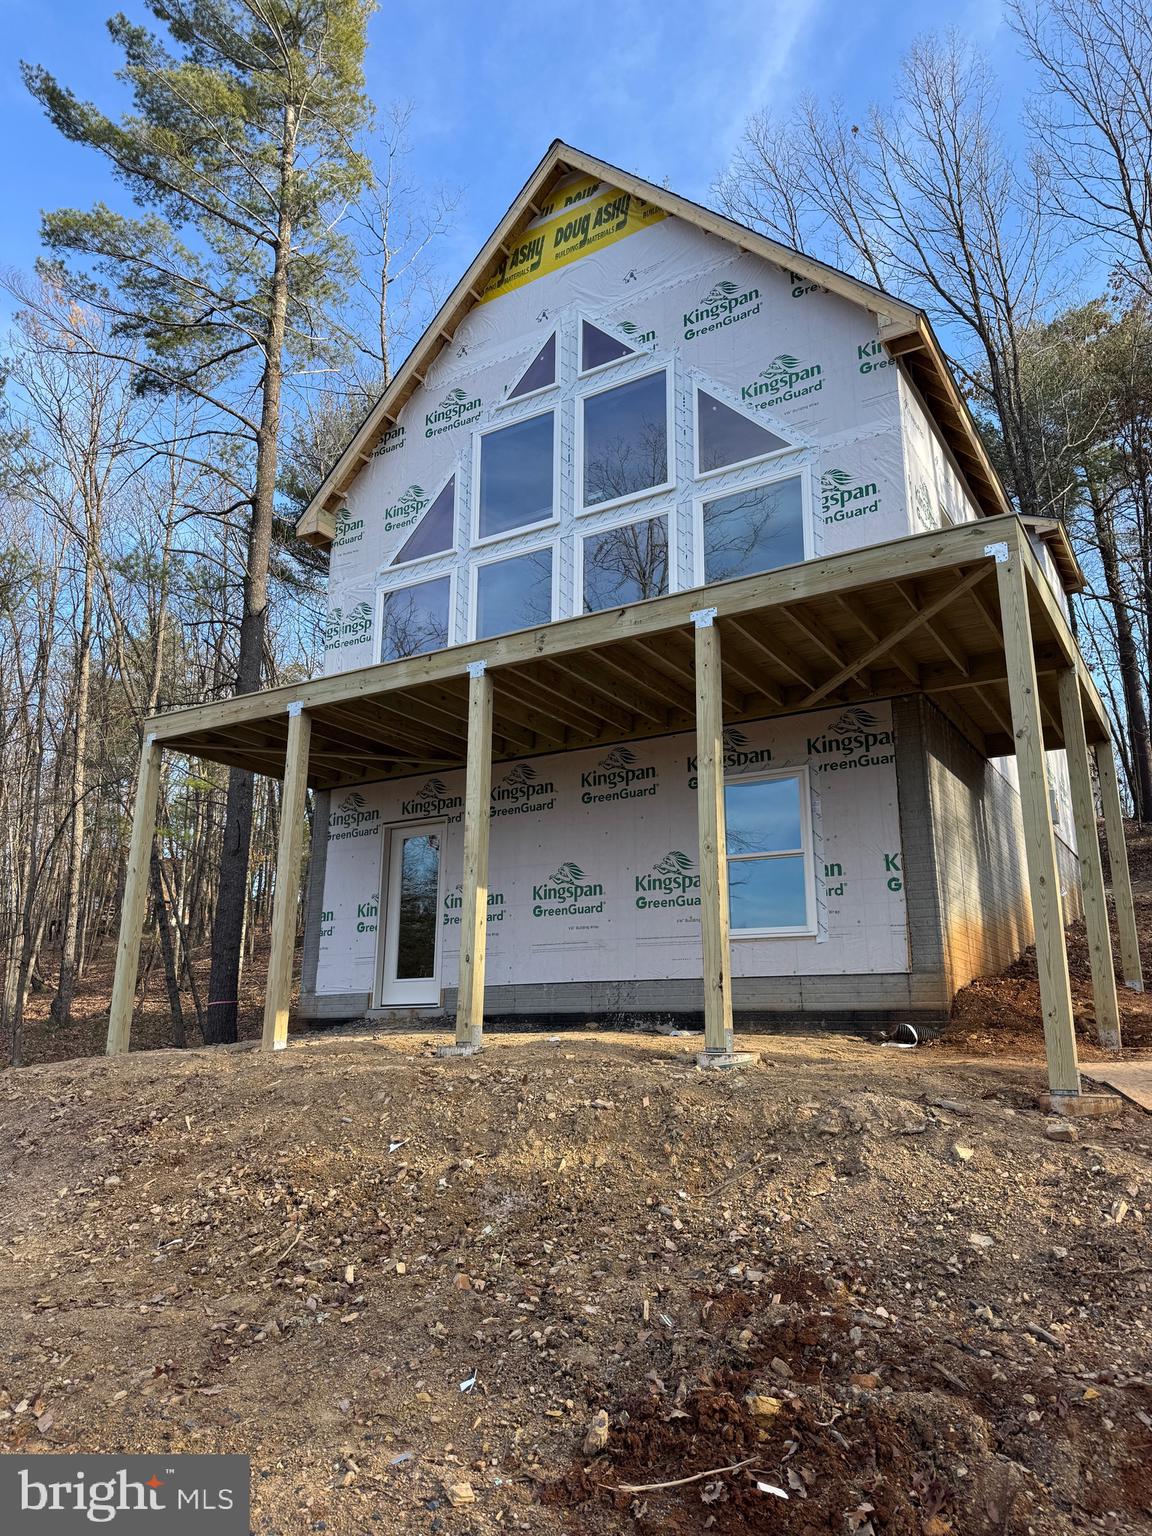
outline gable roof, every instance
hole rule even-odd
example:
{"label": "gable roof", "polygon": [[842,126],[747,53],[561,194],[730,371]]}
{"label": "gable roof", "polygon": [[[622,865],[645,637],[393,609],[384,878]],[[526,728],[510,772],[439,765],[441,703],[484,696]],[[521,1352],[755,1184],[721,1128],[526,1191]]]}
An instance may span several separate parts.
{"label": "gable roof", "polygon": [[558,181],[573,172],[582,172],[626,192],[867,309],[876,317],[879,335],[889,354],[900,359],[937,425],[980,509],[988,516],[1012,510],[1008,499],[925,313],[859,279],[775,241],[713,211],[588,154],[555,140],[465,273],[326,476],[296,525],[298,536],[322,547],[334,541],[336,514],[352,481],[366,464],[383,434],[397,425],[401,410],[468,312],[481,300],[487,282]]}

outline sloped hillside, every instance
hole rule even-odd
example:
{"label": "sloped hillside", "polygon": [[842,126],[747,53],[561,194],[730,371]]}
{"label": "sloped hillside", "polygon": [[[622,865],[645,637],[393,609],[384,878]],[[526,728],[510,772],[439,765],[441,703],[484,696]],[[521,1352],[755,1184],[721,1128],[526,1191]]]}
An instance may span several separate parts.
{"label": "sloped hillside", "polygon": [[1148,1235],[1152,1201],[1152,1122],[1134,1110],[1058,1140],[1035,1103],[1037,1069],[830,1040],[759,1038],[757,1065],[730,1077],[697,1073],[682,1040],[612,1036],[508,1037],[475,1060],[439,1062],[422,1036],[342,1037],[296,1045],[275,1060],[248,1051],[144,1052],[122,1063],[64,1061],[0,1078],[3,1155],[9,1165],[0,1211],[1,1433],[8,1448],[244,1451],[254,1458],[254,1531],[265,1533],[656,1531],[917,1533],[1146,1532],[1152,1515],[1152,1329]]}

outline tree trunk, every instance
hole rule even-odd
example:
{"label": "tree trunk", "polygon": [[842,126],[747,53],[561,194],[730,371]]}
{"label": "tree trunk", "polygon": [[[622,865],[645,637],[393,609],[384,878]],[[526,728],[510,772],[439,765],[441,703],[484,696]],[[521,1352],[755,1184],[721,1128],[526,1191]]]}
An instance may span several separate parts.
{"label": "tree trunk", "polygon": [[1115,616],[1117,660],[1125,706],[1130,744],[1130,785],[1136,819],[1141,822],[1152,821],[1152,746],[1137,647],[1122,578],[1111,517],[1095,486],[1089,483],[1089,493],[1106,590]]}
{"label": "tree trunk", "polygon": [[[260,688],[264,648],[276,481],[283,356],[287,310],[290,251],[293,227],[291,215],[297,109],[285,106],[279,182],[279,219],[273,268],[270,312],[264,347],[261,417],[256,443],[256,472],[244,583],[244,601],[235,694],[247,693]],[[254,777],[250,771],[232,769],[229,774],[224,833],[211,946],[211,966],[204,1032],[206,1044],[231,1043],[237,1039],[237,1017],[252,828]]]}
{"label": "tree trunk", "polygon": [[58,987],[52,1008],[53,1021],[59,1027],[70,1026],[76,979],[76,967],[84,851],[88,722],[91,670],[91,644],[94,559],[90,539],[85,548],[85,572],[76,687],[74,755],[71,780],[71,820],[64,925],[61,946]]}

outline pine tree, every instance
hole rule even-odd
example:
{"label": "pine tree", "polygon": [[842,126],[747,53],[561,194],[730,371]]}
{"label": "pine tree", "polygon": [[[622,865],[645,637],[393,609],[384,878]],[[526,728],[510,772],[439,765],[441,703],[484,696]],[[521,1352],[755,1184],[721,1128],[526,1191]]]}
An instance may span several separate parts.
{"label": "pine tree", "polygon": [[[242,440],[249,483],[230,513],[246,517],[246,560],[235,685],[239,694],[262,684],[283,393],[286,374],[329,356],[325,318],[345,289],[355,261],[338,219],[366,182],[369,167],[353,146],[370,116],[363,76],[366,25],[376,0],[148,0],[150,12],[167,30],[167,39],[118,15],[107,26],[125,61],[117,77],[131,90],[133,110],[116,120],[74,95],[40,67],[23,65],[27,86],[65,137],[101,152],[139,211],[130,215],[99,204],[87,212],[66,209],[45,216],[42,235],[71,291],[109,316],[126,355],[143,361],[143,387],[199,398],[217,413],[204,438],[223,452]],[[218,1043],[236,1039],[236,1015],[252,821],[253,775],[235,769],[230,775],[214,930],[206,1039]]]}

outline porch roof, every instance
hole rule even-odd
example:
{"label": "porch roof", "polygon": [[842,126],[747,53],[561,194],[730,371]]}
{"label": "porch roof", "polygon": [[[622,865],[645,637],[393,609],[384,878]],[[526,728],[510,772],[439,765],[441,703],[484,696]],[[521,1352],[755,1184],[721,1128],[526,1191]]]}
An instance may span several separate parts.
{"label": "porch roof", "polygon": [[[1003,515],[494,638],[154,716],[146,728],[164,748],[274,776],[283,775],[290,705],[301,706],[312,719],[308,782],[319,789],[465,766],[469,664],[483,660],[493,679],[493,757],[505,760],[692,730],[695,724],[692,613],[715,608],[721,643],[724,720],[729,723],[922,692],[987,756],[1011,755],[1014,748],[996,567],[997,546],[1020,549],[1025,570],[1046,747],[1063,746],[1057,674],[1079,660],[1074,637],[1028,541],[1029,528],[1048,544],[1066,587],[1075,589],[1080,574],[1059,524]],[[1101,698],[1080,666],[1088,739],[1107,740],[1110,730]]]}

